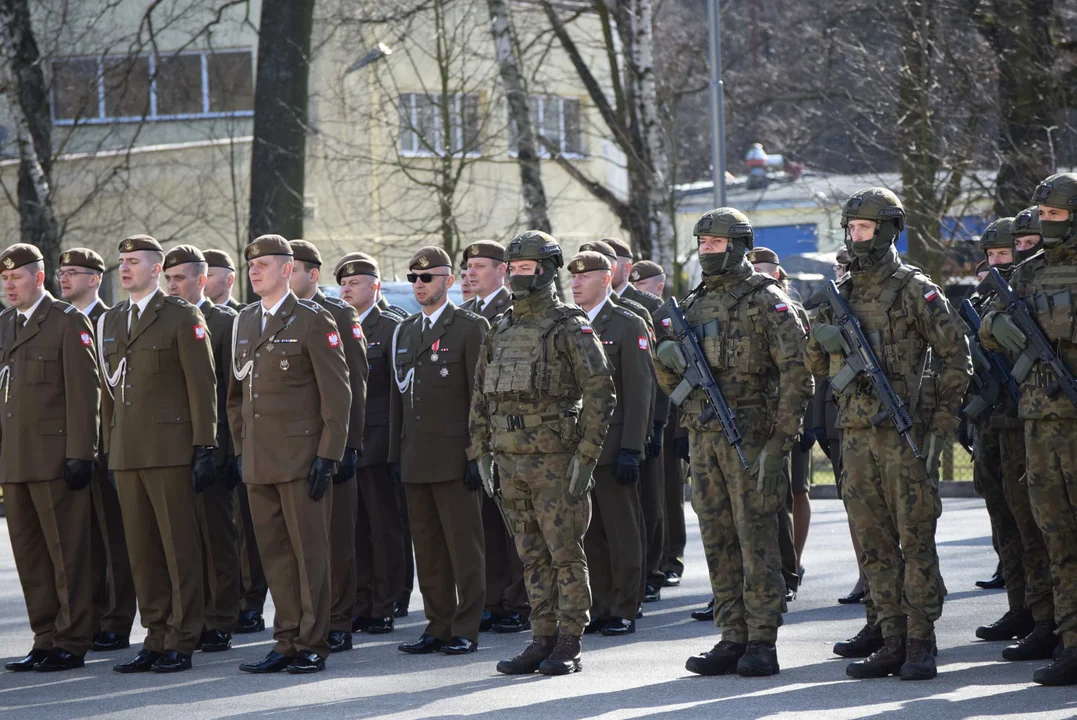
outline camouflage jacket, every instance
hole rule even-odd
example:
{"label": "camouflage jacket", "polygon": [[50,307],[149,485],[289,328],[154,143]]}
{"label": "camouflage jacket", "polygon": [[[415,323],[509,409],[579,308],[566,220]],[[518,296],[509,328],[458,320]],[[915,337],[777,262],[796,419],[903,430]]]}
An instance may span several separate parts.
{"label": "camouflage jacket", "polygon": [[[945,433],[953,433],[959,425],[961,407],[972,370],[966,326],[939,288],[915,268],[902,263],[892,246],[887,255],[869,268],[861,269],[857,259],[851,266],[850,275],[839,284],[839,291],[849,304],[895,392],[901,399],[914,422]],[[871,428],[871,419],[878,413],[880,402],[867,377],[860,375],[843,389],[833,388],[839,411],[839,428]],[[827,354],[814,337],[810,337],[805,349],[805,363],[812,374],[834,378],[846,362],[843,354]],[[834,313],[827,304],[819,307],[816,322],[833,323]]]}
{"label": "camouflage jacket", "polygon": [[585,462],[596,463],[599,457],[617,401],[612,376],[613,370],[584,312],[561,303],[550,289],[516,301],[487,334],[478,360],[470,417],[471,446],[468,451],[469,460],[491,452],[505,454],[578,453]]}
{"label": "camouflage jacket", "polygon": [[[755,272],[746,259],[732,271],[723,275],[704,278],[704,283],[685,300],[683,311],[687,322],[696,329],[697,337],[713,374],[731,408],[737,411],[738,423],[749,424],[749,410],[766,425],[771,437],[780,438],[787,451],[800,428],[805,409],[814,389],[814,381],[801,360],[807,332],[792,302],[774,279]],[[720,432],[719,424],[714,420],[705,427],[698,425],[698,417],[705,407],[704,392],[696,387],[681,405],[684,426],[693,429]],[[655,362],[655,369],[664,391],[671,394],[682,379],[659,362]],[[667,335],[670,327],[659,317],[659,325]]]}

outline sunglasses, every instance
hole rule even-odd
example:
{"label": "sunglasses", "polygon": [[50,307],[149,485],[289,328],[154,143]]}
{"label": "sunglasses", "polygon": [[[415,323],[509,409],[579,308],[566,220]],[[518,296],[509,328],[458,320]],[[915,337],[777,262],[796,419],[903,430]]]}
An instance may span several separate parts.
{"label": "sunglasses", "polygon": [[428,284],[432,282],[433,278],[438,277],[448,277],[448,274],[419,273],[421,274],[408,273],[406,277],[409,283],[414,284],[420,280],[425,284]]}

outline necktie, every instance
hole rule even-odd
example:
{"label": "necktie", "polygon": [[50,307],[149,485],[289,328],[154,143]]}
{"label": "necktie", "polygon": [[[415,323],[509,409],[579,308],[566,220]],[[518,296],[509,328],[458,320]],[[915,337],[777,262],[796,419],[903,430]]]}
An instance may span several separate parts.
{"label": "necktie", "polygon": [[20,313],[17,318],[16,325],[16,339],[18,338],[22,331],[25,326],[27,320],[26,316]]}
{"label": "necktie", "polygon": [[425,346],[427,337],[432,325],[428,316],[424,316],[423,320],[422,337],[422,341]]}
{"label": "necktie", "polygon": [[140,312],[138,304],[133,304],[132,306],[130,318],[128,326],[128,332],[130,333],[137,325],[138,320],[140,316]]}
{"label": "necktie", "polygon": [[269,311],[263,311],[262,318],[261,329],[264,333],[264,331],[269,319],[272,317],[272,313]]}

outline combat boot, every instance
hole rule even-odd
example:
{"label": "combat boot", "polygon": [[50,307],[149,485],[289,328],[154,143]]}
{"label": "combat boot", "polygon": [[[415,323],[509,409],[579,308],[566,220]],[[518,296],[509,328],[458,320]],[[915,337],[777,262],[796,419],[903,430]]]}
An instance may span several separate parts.
{"label": "combat boot", "polygon": [[907,647],[905,655],[905,661],[900,668],[900,680],[926,680],[935,678],[937,674],[935,658],[934,643],[930,640],[922,640],[910,637],[907,642]]}
{"label": "combat boot", "polygon": [[705,676],[713,676],[730,674],[736,671],[738,662],[746,651],[746,644],[722,640],[709,651],[697,656],[693,656],[688,659],[685,666],[688,671]]}
{"label": "combat boot", "polygon": [[530,674],[536,672],[540,666],[550,655],[554,648],[556,641],[556,636],[534,636],[531,643],[518,655],[508,660],[498,662],[496,669],[499,673],[511,675],[520,674]]}
{"label": "combat boot", "polygon": [[552,651],[540,664],[538,670],[542,675],[564,675],[582,670],[581,651],[581,639],[571,635],[559,634]]}
{"label": "combat boot", "polygon": [[1036,671],[1033,676],[1033,681],[1041,685],[1064,686],[1077,684],[1077,646],[1063,649],[1062,654],[1049,665]]}
{"label": "combat boot", "polygon": [[1027,636],[1034,628],[1035,623],[1029,610],[1025,608],[1015,608],[1007,611],[1000,619],[988,625],[978,627],[975,632],[977,638],[988,641],[1006,641]]}
{"label": "combat boot", "polygon": [[1054,632],[1055,626],[1054,621],[1041,621],[1036,623],[1034,629],[1026,636],[1014,644],[1003,649],[1002,654],[1004,659],[1012,661],[1039,660],[1051,659],[1057,645],[1058,639]]}
{"label": "combat boot", "polygon": [[851,677],[859,679],[884,678],[893,675],[899,675],[906,658],[905,638],[901,636],[890,636],[885,639],[882,647],[865,659],[852,663],[846,667],[846,673]]}
{"label": "combat boot", "polygon": [[737,663],[736,670],[739,675],[745,677],[763,677],[778,674],[780,670],[774,644],[760,641],[750,641],[744,654]]}
{"label": "combat boot", "polygon": [[883,647],[884,643],[881,628],[868,623],[852,638],[836,643],[831,651],[836,655],[847,658],[865,658]]}

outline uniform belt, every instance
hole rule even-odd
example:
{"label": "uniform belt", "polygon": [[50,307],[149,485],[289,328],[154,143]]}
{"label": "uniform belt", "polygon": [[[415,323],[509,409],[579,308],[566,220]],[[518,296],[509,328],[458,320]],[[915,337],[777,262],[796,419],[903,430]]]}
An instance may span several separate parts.
{"label": "uniform belt", "polygon": [[507,430],[511,431],[532,428],[551,423],[555,421],[559,421],[562,417],[562,413],[549,413],[551,414],[510,415],[504,416],[496,415],[491,418],[491,422],[494,428],[498,430]]}

